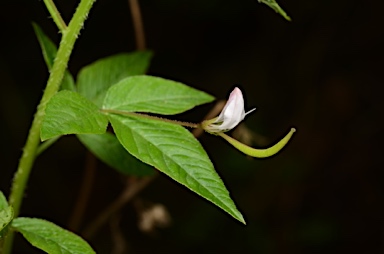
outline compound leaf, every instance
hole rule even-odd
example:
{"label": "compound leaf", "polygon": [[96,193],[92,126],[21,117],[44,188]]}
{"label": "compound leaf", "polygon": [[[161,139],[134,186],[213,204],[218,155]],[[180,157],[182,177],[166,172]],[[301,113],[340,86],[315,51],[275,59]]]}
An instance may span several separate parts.
{"label": "compound leaf", "polygon": [[77,254],[91,254],[96,253],[89,244],[80,237],[71,232],[64,229],[56,225],[51,222],[41,219],[33,218],[28,218],[20,217],[13,220],[12,225],[15,230],[19,232],[34,246],[48,253]]}
{"label": "compound leaf", "polygon": [[143,76],[135,76],[124,79],[109,89],[104,101],[103,108],[106,109],[135,112],[146,112],[170,115],[180,113],[202,104],[210,102],[215,99],[211,95],[188,86],[181,83],[157,77],[141,75]]}
{"label": "compound leaf", "polygon": [[125,78],[131,76],[144,74],[148,69],[152,55],[151,51],[139,51],[131,53],[123,53],[101,59],[81,69],[77,78],[78,92],[91,101],[100,107],[101,107],[108,88]]}
{"label": "compound leaf", "polygon": [[107,117],[99,111],[98,107],[76,92],[66,91],[62,91],[55,94],[47,104],[44,118],[41,129],[41,140],[45,140],[51,138],[61,135],[72,134],[105,134],[108,123]]}
{"label": "compound leaf", "polygon": [[123,116],[110,114],[109,119],[115,132],[117,137],[123,146],[134,156],[144,162],[156,168],[178,182],[211,202],[222,209],[241,222],[245,223],[243,218],[230,197],[228,192],[219,176],[216,172],[209,158],[200,143],[193,137],[191,133],[181,126],[156,120],[133,116]]}
{"label": "compound leaf", "polygon": [[115,135],[107,132],[103,134],[81,134],[77,135],[80,141],[95,155],[102,161],[111,167],[124,174],[140,176],[150,175],[154,173],[153,168],[137,159],[127,152],[117,139]]}

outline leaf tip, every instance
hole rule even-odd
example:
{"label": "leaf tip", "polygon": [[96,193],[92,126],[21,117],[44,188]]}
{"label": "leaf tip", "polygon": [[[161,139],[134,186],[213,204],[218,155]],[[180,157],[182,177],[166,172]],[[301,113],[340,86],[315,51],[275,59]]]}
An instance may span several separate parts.
{"label": "leaf tip", "polygon": [[243,217],[242,215],[241,218],[238,219],[245,227],[247,224],[244,218]]}
{"label": "leaf tip", "polygon": [[[49,139],[53,138],[57,136],[58,136],[60,135],[53,136],[46,132],[44,128],[44,127],[43,125],[40,129],[40,141],[43,142],[48,140]],[[44,122],[43,123],[44,125]]]}
{"label": "leaf tip", "polygon": [[287,15],[284,17],[287,21],[291,22],[293,20],[288,16]]}
{"label": "leaf tip", "polygon": [[38,26],[36,22],[32,21],[31,24],[34,29],[38,28]]}
{"label": "leaf tip", "polygon": [[43,142],[47,140],[48,139],[50,138],[45,136],[43,136],[45,135],[40,132],[40,141]]}

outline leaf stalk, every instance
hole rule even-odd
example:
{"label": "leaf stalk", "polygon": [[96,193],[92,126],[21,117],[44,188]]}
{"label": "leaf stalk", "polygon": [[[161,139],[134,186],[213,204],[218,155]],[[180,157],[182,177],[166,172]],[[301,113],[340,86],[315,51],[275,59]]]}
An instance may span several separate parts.
{"label": "leaf stalk", "polygon": [[200,124],[194,123],[186,122],[159,117],[145,114],[132,112],[118,110],[108,109],[101,109],[100,111],[105,113],[109,113],[121,115],[134,116],[161,121],[166,122],[191,128],[200,128]]}
{"label": "leaf stalk", "polygon": [[62,34],[67,28],[67,26],[66,24],[62,18],[56,6],[52,0],[44,0],[44,2],[53,20],[59,29]]}

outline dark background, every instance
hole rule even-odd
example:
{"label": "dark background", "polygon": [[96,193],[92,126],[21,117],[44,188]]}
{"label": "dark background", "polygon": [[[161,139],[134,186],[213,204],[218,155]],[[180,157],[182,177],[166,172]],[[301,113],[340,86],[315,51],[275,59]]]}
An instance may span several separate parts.
{"label": "dark background", "polygon": [[[246,109],[257,107],[257,111],[248,116],[245,123],[257,136],[256,146],[270,145],[278,140],[293,126],[299,130],[285,149],[275,157],[261,160],[248,158],[220,139],[206,134],[200,138],[240,210],[246,218],[247,226],[242,225],[214,206],[162,175],[139,195],[142,201],[165,204],[172,218],[172,225],[148,235],[138,230],[136,213],[131,204],[127,204],[118,216],[127,246],[127,253],[313,253],[384,253],[384,186],[382,158],[384,100],[383,93],[384,0],[281,0],[280,4],[292,18],[293,22],[288,22],[265,6],[250,0],[141,0],[141,4],[148,46],[155,53],[149,74],[180,81],[214,95],[219,99],[225,99],[235,85],[241,87],[246,97]],[[32,0],[1,0],[0,5],[1,39],[0,44],[0,103],[1,163],[0,189],[8,195],[11,182],[36,107],[49,76],[31,25],[34,20],[57,43],[60,36],[42,1]],[[31,175],[21,215],[48,219],[66,228],[82,181],[86,150],[74,137],[69,136],[61,139],[38,159]],[[121,52],[131,52],[136,48],[128,2],[99,0],[95,4],[76,44],[69,65],[70,70],[75,76],[80,68],[100,58]],[[82,226],[90,222],[119,194],[123,187],[123,177],[98,161],[92,197]],[[90,242],[99,253],[113,253],[113,230],[107,225]],[[78,1],[55,1],[67,23]],[[210,110],[211,104],[178,117],[183,120],[198,121]],[[16,242],[15,253],[35,253],[20,236]]]}

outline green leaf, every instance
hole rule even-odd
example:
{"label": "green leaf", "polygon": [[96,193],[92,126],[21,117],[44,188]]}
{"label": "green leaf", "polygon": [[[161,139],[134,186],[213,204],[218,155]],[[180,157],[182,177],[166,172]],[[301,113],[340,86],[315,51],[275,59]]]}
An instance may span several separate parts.
{"label": "green leaf", "polygon": [[6,198],[2,192],[0,190],[0,210],[4,209],[4,208],[8,207],[8,203]]}
{"label": "green leaf", "polygon": [[278,4],[275,0],[257,0],[261,3],[263,3],[265,4],[274,10],[274,11],[278,13],[286,19],[286,20],[291,21],[291,19],[286,13]]}
{"label": "green leaf", "polygon": [[139,51],[137,52],[120,54],[101,59],[81,69],[77,78],[78,92],[93,102],[100,107],[101,107],[106,93],[109,88],[124,78],[135,75],[140,75],[146,72],[149,65],[152,53],[148,51]]}
{"label": "green leaf", "polygon": [[245,223],[242,216],[231,199],[228,192],[219,176],[216,172],[211,162],[201,144],[193,137],[191,133],[181,126],[165,122],[133,116],[129,116],[109,115],[109,119],[115,132],[117,137],[121,143],[131,154],[144,162],[153,166],[173,179],[216,205],[244,224]]}
{"label": "green leaf", "polygon": [[107,117],[99,111],[98,107],[76,92],[66,91],[61,91],[52,97],[50,101],[47,104],[41,130],[41,140],[45,140],[56,136],[70,134],[105,134],[108,123]]}
{"label": "green leaf", "polygon": [[9,223],[11,222],[14,216],[13,208],[11,206],[7,206],[6,208],[0,210],[0,240],[6,231],[7,231]]}
{"label": "green leaf", "polygon": [[20,217],[13,220],[12,225],[13,228],[18,231],[34,246],[48,253],[78,254],[82,254],[95,253],[89,244],[80,237],[52,223],[45,220],[34,218],[20,218]]}
{"label": "green leaf", "polygon": [[115,135],[107,132],[103,134],[82,134],[77,136],[82,143],[94,154],[102,161],[111,167],[115,169],[124,174],[131,175],[141,176],[150,175],[154,173],[153,168],[146,164],[140,161],[127,152],[117,139]]}
{"label": "green leaf", "polygon": [[144,76],[135,76],[124,79],[109,89],[105,98],[103,108],[106,109],[136,112],[147,112],[170,115],[173,114],[181,113],[194,107],[206,103],[211,102],[215,98],[206,93],[187,86],[181,83],[161,78],[142,75]]}
{"label": "green leaf", "polygon": [[[50,40],[48,36],[45,35],[43,31],[36,23],[32,23],[34,30],[42,50],[43,56],[49,70],[51,70],[52,67],[57,53],[57,49],[54,43]],[[75,91],[75,84],[72,75],[67,71],[66,71],[63,78],[60,89],[64,90],[68,90]]]}

